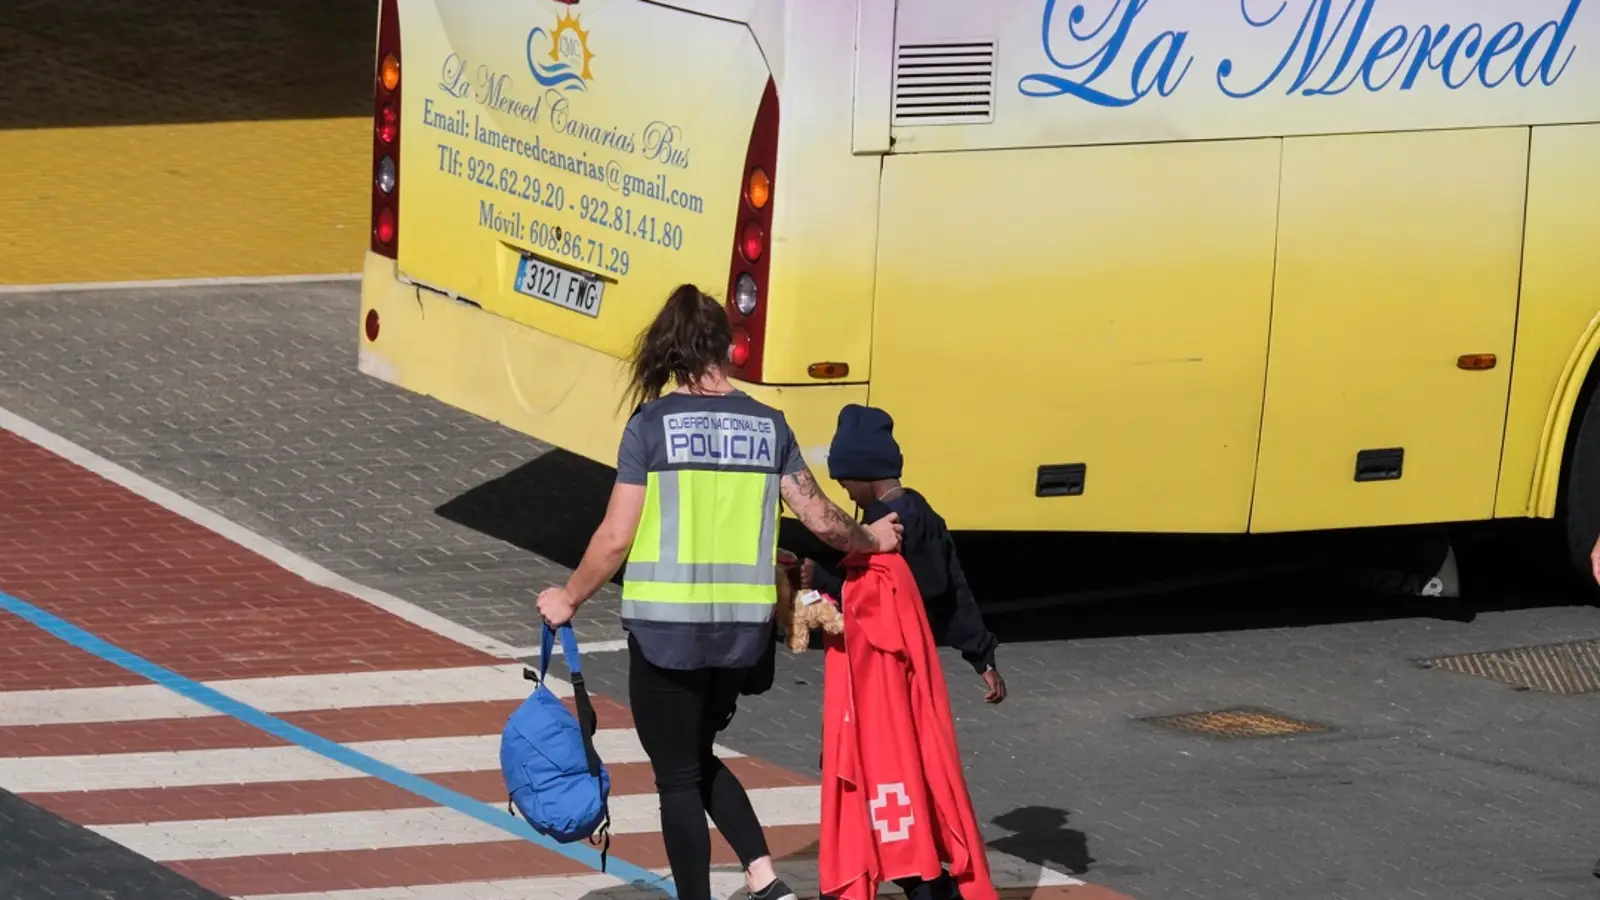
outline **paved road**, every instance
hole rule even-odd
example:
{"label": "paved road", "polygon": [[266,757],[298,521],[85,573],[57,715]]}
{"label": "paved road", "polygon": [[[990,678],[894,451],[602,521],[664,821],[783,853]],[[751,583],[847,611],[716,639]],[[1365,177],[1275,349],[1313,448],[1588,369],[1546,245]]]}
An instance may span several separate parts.
{"label": "paved road", "polygon": [[[1600,695],[1518,691],[1489,679],[1416,666],[1417,659],[1600,637],[1600,613],[1554,578],[1534,578],[1513,558],[1499,532],[1467,551],[1468,582],[1480,586],[1471,622],[1435,618],[1436,609],[1359,596],[1316,574],[1144,600],[1115,600],[994,617],[1014,698],[1000,709],[983,708],[975,679],[954,660],[949,670],[975,798],[997,849],[1145,898],[1492,898],[1593,897],[1598,889],[1588,871],[1600,847],[1600,762],[1589,738],[1600,724]],[[489,424],[365,380],[353,371],[355,287],[351,286],[0,297],[0,404],[344,573],[517,645],[531,642],[529,600],[576,560],[609,474]],[[1240,551],[1212,542],[1075,542],[1018,547],[974,539],[968,552],[987,595],[1006,600],[1168,572],[1230,567]],[[783,659],[778,689],[742,708],[728,743],[803,773],[816,771],[819,670],[815,655]],[[1232,707],[1265,708],[1327,729],[1286,738],[1229,740],[1164,729],[1142,718]],[[586,639],[618,636],[610,600],[586,611]],[[1295,563],[1307,549],[1295,543],[1242,550],[1242,556]],[[620,658],[600,656],[591,677],[620,697]]]}
{"label": "paved road", "polygon": [[[594,849],[542,841],[508,812],[498,752],[504,721],[530,691],[515,649],[409,610],[401,600],[332,589],[327,574],[314,571],[257,536],[218,534],[196,514],[135,477],[11,421],[0,432],[0,736],[0,857],[19,864],[0,876],[0,887],[21,898],[79,894],[131,900],[167,890],[257,900],[512,900],[654,900],[666,858],[652,777],[628,709],[600,693],[592,696],[600,727],[594,740],[611,773],[609,870]],[[817,781],[726,747],[721,754],[749,792],[781,872],[796,889],[815,893],[821,798]],[[988,861],[1005,900],[1123,900],[1130,898],[995,850]],[[743,880],[733,850],[718,840],[712,859],[721,896]],[[572,693],[558,663],[545,685],[562,697]]]}

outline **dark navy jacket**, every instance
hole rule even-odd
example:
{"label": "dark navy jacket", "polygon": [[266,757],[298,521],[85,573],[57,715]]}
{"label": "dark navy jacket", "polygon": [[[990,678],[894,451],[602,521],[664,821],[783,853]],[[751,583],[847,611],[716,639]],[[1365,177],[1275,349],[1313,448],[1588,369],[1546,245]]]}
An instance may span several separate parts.
{"label": "dark navy jacket", "polygon": [[[963,657],[980,674],[993,665],[998,639],[987,630],[959,561],[953,539],[944,521],[921,494],[908,489],[885,501],[875,501],[864,509],[864,521],[873,522],[892,512],[898,513],[904,529],[901,552],[913,574],[924,600],[935,642],[961,651]],[[816,589],[837,598],[842,597],[843,573],[819,564],[815,566],[813,582]]]}

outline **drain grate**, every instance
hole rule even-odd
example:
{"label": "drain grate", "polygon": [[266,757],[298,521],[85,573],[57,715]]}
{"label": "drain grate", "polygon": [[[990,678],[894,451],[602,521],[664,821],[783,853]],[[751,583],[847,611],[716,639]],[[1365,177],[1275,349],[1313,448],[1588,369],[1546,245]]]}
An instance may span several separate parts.
{"label": "drain grate", "polygon": [[1566,695],[1575,695],[1600,691],[1600,638],[1417,660],[1419,666],[1481,677],[1526,690],[1535,690]]}
{"label": "drain grate", "polygon": [[1296,719],[1262,709],[1246,708],[1226,709],[1147,718],[1142,721],[1181,731],[1231,738],[1261,738],[1325,732],[1330,730],[1327,726]]}

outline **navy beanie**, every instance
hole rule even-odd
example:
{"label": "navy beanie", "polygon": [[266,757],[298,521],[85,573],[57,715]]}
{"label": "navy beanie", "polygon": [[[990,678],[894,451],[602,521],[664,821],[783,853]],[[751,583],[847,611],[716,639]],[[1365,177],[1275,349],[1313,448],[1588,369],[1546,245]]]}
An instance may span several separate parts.
{"label": "navy beanie", "polygon": [[893,435],[893,420],[886,411],[854,404],[842,407],[827,460],[830,476],[836,480],[871,481],[901,477],[904,457]]}

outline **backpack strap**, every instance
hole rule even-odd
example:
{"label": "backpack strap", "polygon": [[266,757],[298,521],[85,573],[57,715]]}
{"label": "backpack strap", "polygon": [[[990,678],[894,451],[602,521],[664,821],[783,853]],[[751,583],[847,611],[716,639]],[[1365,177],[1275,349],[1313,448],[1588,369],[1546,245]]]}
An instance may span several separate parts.
{"label": "backpack strap", "polygon": [[[578,721],[590,776],[599,781],[602,764],[593,743],[593,736],[597,730],[597,716],[587,689],[582,669],[581,657],[574,632],[569,623],[554,630],[547,623],[543,628],[541,640],[540,680],[543,684],[558,631],[569,672]],[[601,851],[602,872],[606,871],[606,863],[610,845],[610,821],[608,799],[605,803],[605,820],[591,842],[605,847]]]}

